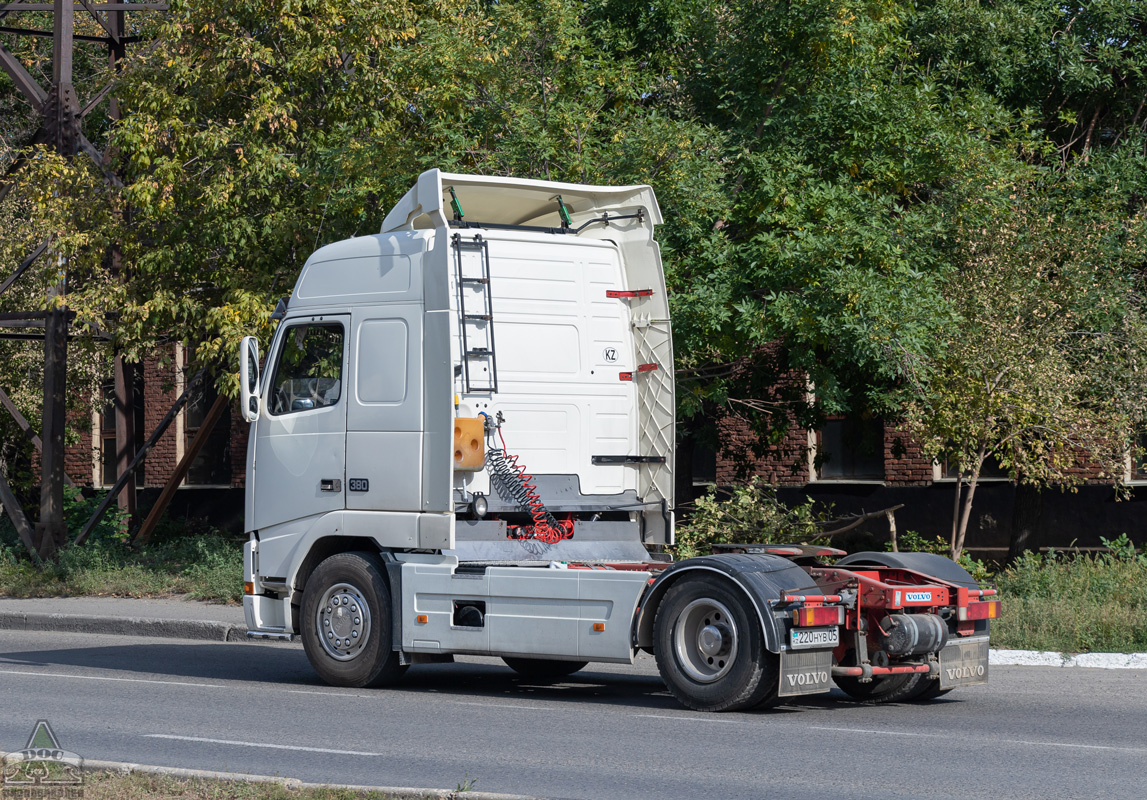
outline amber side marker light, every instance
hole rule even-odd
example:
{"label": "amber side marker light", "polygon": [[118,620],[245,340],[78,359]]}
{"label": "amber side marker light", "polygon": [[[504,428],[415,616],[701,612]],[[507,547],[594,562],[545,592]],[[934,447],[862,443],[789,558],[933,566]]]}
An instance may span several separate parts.
{"label": "amber side marker light", "polygon": [[244,582],[243,587],[243,591],[245,595],[254,595],[255,593],[254,586],[253,582]]}
{"label": "amber side marker light", "polygon": [[605,628],[605,624],[598,622],[593,624],[593,631],[598,632],[604,632]]}
{"label": "amber side marker light", "polygon": [[428,615],[417,615],[416,620],[419,624],[424,624],[428,622]]}

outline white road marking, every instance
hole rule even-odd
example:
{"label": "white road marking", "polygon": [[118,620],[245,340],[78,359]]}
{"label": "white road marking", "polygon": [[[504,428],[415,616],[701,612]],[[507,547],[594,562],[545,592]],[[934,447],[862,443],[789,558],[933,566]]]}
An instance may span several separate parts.
{"label": "white road marking", "polygon": [[[98,676],[10,670],[0,670],[0,674],[21,675],[39,677],[49,677],[84,680],[154,684],[220,689],[232,689],[237,687],[224,684],[212,684],[182,681],[129,678],[106,676]],[[360,698],[368,698],[374,695],[345,693],[334,690],[323,691],[301,690],[287,690],[288,693],[293,693]]]}
{"label": "white road marking", "polygon": [[371,698],[377,695],[349,693],[337,691],[332,689],[327,691],[309,690],[287,690],[288,693],[292,693],[327,696],[333,696],[353,698]]}
{"label": "white road marking", "polygon": [[210,738],[162,734],[147,734],[144,738],[152,738],[215,744],[296,751],[312,752],[328,754],[379,757],[383,753],[331,749],[302,746],[296,746],[268,743],[262,743],[233,740],[226,740]]}
{"label": "white road marking", "polygon": [[898,736],[939,738],[941,735],[937,734],[933,734],[880,730],[817,726],[810,726],[808,730],[816,730],[840,732],[880,734]]}
{"label": "white road marking", "polygon": [[[985,739],[978,742],[987,745],[995,745],[1004,744],[1043,747],[1058,747],[1080,749],[1115,751],[1135,753],[1147,753],[1147,748],[1123,747],[1058,742],[1006,739],[997,739],[991,740]],[[809,730],[872,734],[896,736],[951,739],[950,734],[934,734],[868,729],[859,729],[836,727],[822,727],[810,726]]]}
{"label": "white road marking", "polygon": [[164,680],[127,678],[104,676],[97,676],[26,671],[0,670],[0,674],[21,675],[39,677],[48,677],[83,680],[156,684],[183,686],[203,688],[229,688],[221,684],[212,684]]}
{"label": "white road marking", "polygon": [[630,716],[640,718],[663,719],[677,721],[689,721],[728,724],[762,724],[755,721],[730,718],[724,718],[711,715],[702,716],[682,714],[678,715],[638,714],[634,714]]}

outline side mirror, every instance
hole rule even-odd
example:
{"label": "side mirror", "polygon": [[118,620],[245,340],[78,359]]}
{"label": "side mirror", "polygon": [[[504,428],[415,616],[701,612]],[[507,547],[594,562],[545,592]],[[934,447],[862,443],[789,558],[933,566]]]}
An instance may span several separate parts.
{"label": "side mirror", "polygon": [[260,409],[258,393],[259,385],[259,348],[256,338],[252,336],[243,337],[240,348],[240,376],[241,402],[243,418],[249,422],[253,422],[258,418]]}

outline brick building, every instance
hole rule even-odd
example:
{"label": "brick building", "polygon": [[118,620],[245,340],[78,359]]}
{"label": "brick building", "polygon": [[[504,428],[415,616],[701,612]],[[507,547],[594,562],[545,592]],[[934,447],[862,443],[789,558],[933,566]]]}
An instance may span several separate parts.
{"label": "brick building", "polygon": [[[751,463],[749,471],[777,487],[779,499],[792,505],[809,498],[832,506],[839,515],[870,512],[902,504],[904,508],[896,512],[898,530],[945,537],[950,534],[957,475],[945,465],[931,461],[906,431],[878,420],[859,421],[832,419],[816,432],[793,427],[782,442]],[[1082,462],[1077,469],[1084,482],[1073,489],[1049,488],[1041,493],[1033,547],[1098,547],[1101,537],[1113,538],[1124,532],[1140,543],[1147,543],[1147,466],[1142,459],[1128,457],[1124,479],[1130,488],[1130,498],[1119,499],[1110,480],[1100,478],[1097,469]],[[1001,555],[1009,546],[1017,488],[998,465],[989,463],[985,467],[976,491],[966,546],[983,555]],[[692,467],[694,496],[709,487],[735,484],[741,474],[737,463],[725,453],[694,453]],[[753,435],[746,427],[728,423],[722,427],[721,438],[734,447],[747,445]],[[883,520],[866,523],[867,530],[879,539],[887,536],[888,526]]]}
{"label": "brick building", "polygon": [[[752,472],[777,487],[781,500],[796,505],[807,497],[832,506],[841,515],[905,505],[896,515],[899,530],[946,537],[950,531],[956,478],[942,465],[931,462],[906,432],[877,420],[858,422],[835,418],[815,432],[792,427],[784,440],[750,465]],[[1126,479],[1133,489],[1129,500],[1117,500],[1113,487],[1081,466],[1087,480],[1073,492],[1050,489],[1043,493],[1035,546],[1100,546],[1099,536],[1111,538],[1125,532],[1137,541],[1147,543],[1147,465],[1128,459]],[[169,512],[175,515],[201,517],[233,531],[241,532],[248,424],[228,408],[183,481]],[[159,424],[183,390],[187,377],[187,352],[176,344],[145,360],[136,381],[136,441],[142,443]],[[115,424],[109,405],[92,412],[90,419],[70,421],[80,440],[66,449],[66,471],[79,486],[107,489],[115,483]],[[140,506],[145,511],[174,472],[215,398],[214,388],[207,387],[196,394],[157,443],[144,464],[138,481]],[[1016,488],[1001,470],[988,466],[977,490],[968,535],[968,547],[989,554],[1008,547]],[[726,486],[738,481],[737,465],[728,456],[684,446],[678,485],[679,505],[713,485]],[[721,430],[722,439],[733,446],[748,444],[753,433],[730,423]],[[877,520],[866,525],[874,536],[887,536],[887,525]]]}
{"label": "brick building", "polygon": [[[244,485],[248,424],[229,408],[215,426],[197,457],[193,460],[171,506],[171,514],[206,518],[216,524],[238,532],[242,526],[242,491]],[[65,470],[77,486],[109,490],[116,481],[116,430],[112,406],[113,386],[110,380],[104,386],[104,403],[95,408],[87,419],[71,419],[68,426],[80,436],[66,449]],[[189,354],[181,345],[169,345],[146,359],[137,371],[134,392],[135,440],[140,446],[159,425],[184,390],[190,375],[186,366]],[[217,396],[213,386],[202,386],[190,396],[188,402],[157,442],[137,472],[137,488],[141,508],[146,510],[174,473]]]}

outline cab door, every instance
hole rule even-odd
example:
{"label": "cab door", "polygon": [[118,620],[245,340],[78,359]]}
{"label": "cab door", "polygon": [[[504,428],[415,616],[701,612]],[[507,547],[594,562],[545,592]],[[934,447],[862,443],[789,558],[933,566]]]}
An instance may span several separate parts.
{"label": "cab door", "polygon": [[346,464],[348,483],[347,506],[348,510],[372,510],[414,512],[422,511],[423,449],[423,305],[401,303],[355,308],[352,315],[353,331],[350,348],[354,355],[350,362],[347,422],[348,435]]}
{"label": "cab door", "polygon": [[349,315],[317,315],[285,320],[268,362],[268,372],[260,415],[255,430],[256,440],[254,474],[254,527],[261,530],[308,516],[345,509],[346,386]]}

